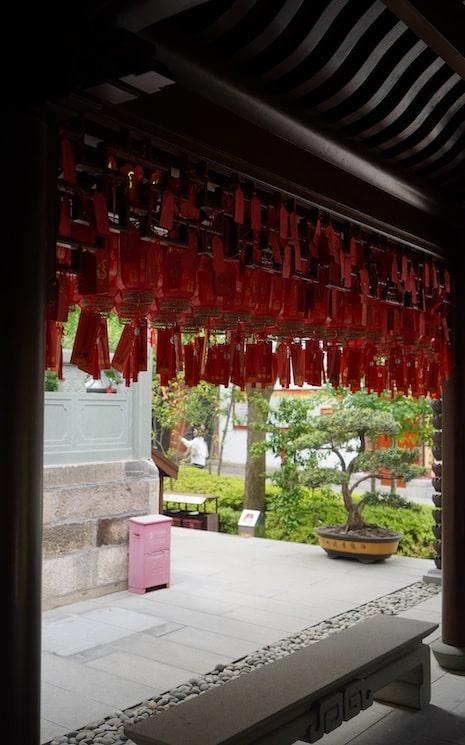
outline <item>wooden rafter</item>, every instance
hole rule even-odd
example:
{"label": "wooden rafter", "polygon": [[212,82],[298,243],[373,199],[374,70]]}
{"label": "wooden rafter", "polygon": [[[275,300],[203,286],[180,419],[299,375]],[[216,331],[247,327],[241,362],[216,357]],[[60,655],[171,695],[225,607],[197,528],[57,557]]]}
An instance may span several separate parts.
{"label": "wooden rafter", "polygon": [[448,2],[446,7],[434,0],[383,0],[384,4],[455,71],[465,80],[465,6],[459,2]]}

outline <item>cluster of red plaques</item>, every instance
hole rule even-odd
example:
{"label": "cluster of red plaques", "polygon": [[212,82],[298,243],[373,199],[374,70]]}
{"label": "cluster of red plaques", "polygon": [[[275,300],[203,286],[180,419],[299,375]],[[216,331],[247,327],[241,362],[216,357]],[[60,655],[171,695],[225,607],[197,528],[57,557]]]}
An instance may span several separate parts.
{"label": "cluster of red plaques", "polygon": [[[71,361],[95,377],[110,366],[123,373],[128,383],[147,367],[147,339],[150,330],[162,386],[183,370],[188,386],[203,380],[218,384],[267,386],[279,381],[282,386],[329,383],[357,390],[410,392],[414,395],[440,396],[441,382],[450,372],[450,276],[444,265],[430,257],[348,224],[281,194],[164,153],[123,151],[84,137],[62,137],[59,182],[59,215],[55,280],[47,311],[46,366],[61,373],[61,341],[70,306],[82,308]],[[126,326],[111,360],[109,355],[106,317],[113,309]]]}

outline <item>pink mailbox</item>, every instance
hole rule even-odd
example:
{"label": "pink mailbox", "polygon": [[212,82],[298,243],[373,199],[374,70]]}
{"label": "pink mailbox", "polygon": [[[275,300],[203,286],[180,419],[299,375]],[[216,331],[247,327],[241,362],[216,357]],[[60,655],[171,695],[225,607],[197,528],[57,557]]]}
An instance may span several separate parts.
{"label": "pink mailbox", "polygon": [[170,558],[171,528],[172,518],[163,515],[156,514],[129,518],[129,560],[128,587],[129,591],[141,594],[145,593],[148,588],[164,585],[169,587],[170,577]]}

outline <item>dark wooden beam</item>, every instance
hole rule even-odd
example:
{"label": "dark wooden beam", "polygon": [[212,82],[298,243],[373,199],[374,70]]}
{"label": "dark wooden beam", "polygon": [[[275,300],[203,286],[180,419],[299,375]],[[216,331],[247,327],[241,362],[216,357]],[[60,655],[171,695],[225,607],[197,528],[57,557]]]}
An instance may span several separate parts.
{"label": "dark wooden beam", "polygon": [[[108,106],[87,119],[105,123],[115,131],[117,115],[120,126],[126,127],[142,138],[151,136],[155,147],[167,148],[173,152],[185,153],[223,167],[263,185],[288,193],[306,203],[321,207],[352,221],[433,254],[445,256],[451,253],[455,246],[453,227],[456,223],[463,224],[463,216],[449,203],[442,203],[440,216],[417,209],[350,174],[332,165],[265,130],[203,99],[192,92],[174,86],[154,96],[125,104],[116,110]],[[101,131],[97,128],[94,135],[104,137],[104,125]]]}
{"label": "dark wooden beam", "polygon": [[438,55],[456,72],[465,80],[465,6],[457,0],[450,0],[446,3],[442,3],[437,0],[383,0],[384,4]]}

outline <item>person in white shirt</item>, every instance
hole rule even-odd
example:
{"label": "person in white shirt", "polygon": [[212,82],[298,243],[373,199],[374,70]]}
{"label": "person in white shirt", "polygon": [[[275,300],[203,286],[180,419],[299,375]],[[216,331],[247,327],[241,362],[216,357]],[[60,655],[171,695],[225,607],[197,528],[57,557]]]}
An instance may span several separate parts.
{"label": "person in white shirt", "polygon": [[181,442],[187,447],[188,451],[190,465],[199,468],[205,468],[206,462],[209,456],[208,447],[203,435],[203,431],[200,429],[194,429],[194,436],[192,440],[189,440],[183,437],[181,438]]}

